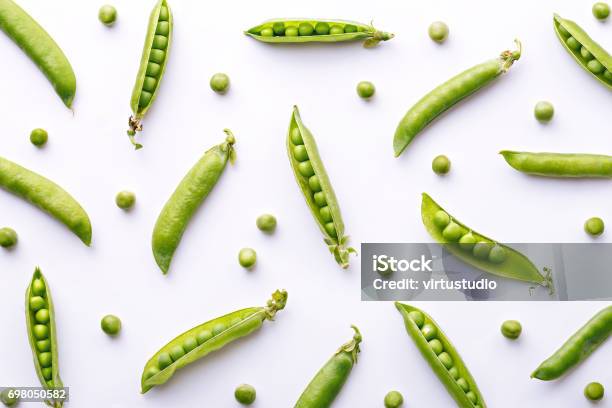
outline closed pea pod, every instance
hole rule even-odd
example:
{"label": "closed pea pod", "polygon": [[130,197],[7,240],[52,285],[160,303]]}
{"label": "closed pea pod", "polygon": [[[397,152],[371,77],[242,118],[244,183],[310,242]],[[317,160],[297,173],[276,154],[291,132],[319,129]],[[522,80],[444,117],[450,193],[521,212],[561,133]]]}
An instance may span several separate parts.
{"label": "closed pea pod", "polygon": [[319,155],[316,143],[312,134],[302,123],[297,106],[293,110],[286,143],[288,152],[289,160],[297,182],[301,190],[309,208],[316,222],[324,236],[324,240],[339,265],[343,268],[349,267],[349,255],[356,252],[354,248],[346,247],[349,237],[344,235],[344,225],[338,203],[333,189],[322,161]]}
{"label": "closed pea pod", "polygon": [[[273,320],[277,312],[285,307],[287,300],[287,292],[283,290],[276,290],[265,307],[254,307],[239,310],[206,322],[183,333],[172,340],[159,350],[145,365],[141,381],[141,392],[145,393],[155,386],[166,383],[174,374],[177,370],[211,353],[240,338],[247,336],[260,328],[265,320]],[[195,338],[197,346],[186,352],[192,345]]]}
{"label": "closed pea pod", "polygon": [[129,126],[128,135],[135,148],[139,149],[143,146],[135,141],[135,133],[142,130],[141,121],[157,96],[158,90],[165,71],[172,39],[173,19],[170,8],[166,0],[159,0],[150,15],[148,30],[146,35],[139,69],[133,90],[130,104],[133,113],[128,122]]}
{"label": "closed pea pod", "polygon": [[329,408],[341,390],[357,361],[358,355],[360,351],[361,334],[356,326],[352,325],[352,327],[355,332],[352,339],[340,347],[337,351],[318,372],[310,382],[294,406],[294,408]]}
{"label": "closed pea pod", "polygon": [[500,153],[511,167],[519,171],[527,174],[548,177],[573,178],[612,178],[612,156],[591,154],[558,153],[540,152],[536,153],[530,152],[523,152],[504,150]]}
{"label": "closed pea pod", "polygon": [[214,187],[224,170],[228,161],[233,163],[235,159],[235,154],[233,146],[235,142],[235,138],[229,129],[225,129],[227,137],[224,142],[209,149],[191,169],[178,185],[172,195],[166,203],[158,217],[152,235],[152,249],[156,262],[165,275],[168,271],[173,255],[192,216]]}

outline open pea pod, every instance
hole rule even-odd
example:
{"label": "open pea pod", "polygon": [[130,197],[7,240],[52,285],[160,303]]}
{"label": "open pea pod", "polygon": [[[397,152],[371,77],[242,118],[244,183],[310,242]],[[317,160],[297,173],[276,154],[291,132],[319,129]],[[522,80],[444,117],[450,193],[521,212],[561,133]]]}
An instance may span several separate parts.
{"label": "open pea pod", "polygon": [[607,87],[612,90],[612,58],[608,52],[596,42],[590,38],[588,34],[577,24],[573,21],[561,18],[558,14],[554,14],[553,20],[555,33],[564,47],[572,56],[579,65]]}
{"label": "open pea pod", "polygon": [[460,408],[486,408],[486,403],[475,381],[458,352],[442,330],[433,319],[423,311],[415,307],[397,302],[394,304],[403,317],[406,330],[423,356],[439,379]]}
{"label": "open pea pod", "polygon": [[427,194],[423,192],[421,210],[422,221],[429,234],[447,250],[457,258],[466,263],[485,272],[506,278],[537,284],[548,288],[551,294],[555,292],[549,269],[545,268],[546,276],[542,275],[537,268],[526,256],[510,247],[502,244],[477,232],[466,226],[449,214]]}
{"label": "open pea pod", "polygon": [[143,371],[141,382],[141,392],[145,393],[155,386],[166,383],[174,374],[177,370],[213,352],[238,339],[246,336],[259,329],[265,320],[273,320],[277,312],[285,307],[288,295],[285,290],[276,290],[265,307],[255,307],[239,310],[206,322],[187,331],[173,339],[159,350],[146,364]]}

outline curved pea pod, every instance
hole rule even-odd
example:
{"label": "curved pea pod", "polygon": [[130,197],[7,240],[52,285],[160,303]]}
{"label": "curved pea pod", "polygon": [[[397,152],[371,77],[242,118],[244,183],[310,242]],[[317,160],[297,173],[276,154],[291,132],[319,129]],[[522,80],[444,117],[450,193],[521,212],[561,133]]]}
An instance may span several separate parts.
{"label": "curved pea pod", "polygon": [[29,15],[15,3],[11,0],[0,0],[0,29],[15,42],[38,67],[50,82],[66,107],[71,108],[76,91],[76,78],[72,68],[64,53],[50,35]]}
{"label": "curved pea pod", "polygon": [[500,153],[511,167],[521,172],[533,175],[548,177],[571,178],[612,178],[612,156],[589,154],[549,153],[545,152],[537,153],[502,150]]}
{"label": "curved pea pod", "polygon": [[[62,388],[63,384],[59,375],[58,350],[56,337],[55,316],[51,293],[47,282],[40,270],[37,266],[26,292],[26,300],[25,304],[27,333],[33,356],[34,364],[37,375],[43,388],[47,389]],[[47,405],[56,408],[61,408],[64,402],[48,400]]]}
{"label": "curved pea pod", "polygon": [[561,18],[558,14],[554,14],[553,24],[556,35],[564,47],[581,67],[588,72],[609,89],[612,90],[612,56],[603,48],[589,37],[587,33],[577,24],[573,21]]}
{"label": "curved pea pod", "polygon": [[[379,42],[389,40],[393,38],[394,34],[389,33],[378,30],[371,25],[364,24],[357,22],[341,20],[295,19],[272,19],[247,30],[245,34],[259,41],[270,43],[282,43],[289,44],[314,42],[329,43],[364,40],[364,47],[369,48],[376,46]],[[298,30],[299,25],[305,25],[310,28],[311,35],[299,35]],[[289,31],[293,28],[293,32]]]}
{"label": "curved pea pod", "polygon": [[442,330],[432,318],[423,311],[415,307],[397,302],[394,304],[403,317],[406,330],[423,356],[439,379],[460,408],[486,408],[486,403],[475,381],[458,352]]}
{"label": "curved pea pod", "polygon": [[353,367],[357,362],[358,355],[360,351],[361,334],[356,326],[352,325],[352,327],[355,332],[353,338],[339,348],[336,352],[317,373],[305,389],[293,408],[326,408],[330,407],[350,375]]}
{"label": "curved pea pod", "polygon": [[260,328],[265,320],[273,320],[277,312],[285,307],[288,295],[285,290],[276,290],[265,307],[255,307],[239,310],[206,322],[187,331],[173,339],[158,351],[145,365],[141,380],[141,392],[145,393],[155,386],[166,383],[174,374],[177,370],[196,361],[238,339],[247,336]]}
{"label": "curved pea pod", "polygon": [[166,203],[158,217],[152,235],[152,248],[154,257],[158,265],[165,275],[168,271],[174,253],[190,220],[197,209],[213,189],[224,170],[228,161],[233,163],[235,159],[235,152],[233,146],[235,142],[235,138],[229,129],[225,129],[227,136],[225,142],[215,146],[207,151],[185,176],[176,188],[173,194]]}
{"label": "curved pea pod", "polygon": [[6,159],[0,157],[0,187],[24,199],[55,218],[66,226],[76,235],[80,238],[82,242],[89,246],[91,242],[92,230],[90,220],[87,214],[77,201],[58,185],[42,176]]}
{"label": "curved pea pod", "polygon": [[344,235],[344,225],[337,199],[319,154],[314,137],[301,121],[298,108],[294,106],[286,143],[290,163],[296,179],[308,206],[316,222],[324,236],[324,240],[339,265],[343,268],[349,267],[349,255],[356,252],[355,248],[346,247],[349,237]]}
{"label": "curved pea pod", "polygon": [[143,146],[135,141],[135,133],[142,130],[142,120],[156,98],[165,70],[172,40],[173,24],[173,17],[169,6],[166,0],[159,0],[151,13],[148,28],[142,53],[140,65],[133,90],[130,105],[133,113],[128,122],[129,128],[127,133],[132,143],[137,150]]}
{"label": "curved pea pod", "polygon": [[609,306],[600,311],[575,333],[550,357],[540,364],[536,370],[531,375],[531,377],[547,381],[559,378],[582,362],[589,356],[602,344],[609,338],[612,333],[612,306]]}
{"label": "curved pea pod", "polygon": [[460,260],[476,268],[488,273],[505,278],[537,284],[549,289],[550,294],[554,293],[554,288],[550,270],[544,267],[545,277],[540,273],[535,265],[524,255],[508,246],[502,244],[477,232],[466,226],[448,213],[427,194],[423,192],[422,197],[421,213],[422,221],[427,231],[437,242],[444,244],[444,248]]}
{"label": "curved pea pod", "polygon": [[395,157],[399,156],[422,130],[436,118],[462,100],[490,83],[501,75],[507,72],[513,64],[521,55],[521,43],[515,39],[518,49],[514,51],[503,51],[499,57],[475,66],[457,75],[431,91],[410,108],[398,125],[394,136],[393,145]]}

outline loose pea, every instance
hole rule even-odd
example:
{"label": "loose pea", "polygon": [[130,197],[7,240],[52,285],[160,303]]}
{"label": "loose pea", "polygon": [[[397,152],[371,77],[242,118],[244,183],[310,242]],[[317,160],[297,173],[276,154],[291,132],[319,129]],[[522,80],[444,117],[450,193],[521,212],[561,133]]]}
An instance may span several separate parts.
{"label": "loose pea", "polygon": [[491,248],[491,244],[487,242],[479,242],[474,245],[473,249],[473,253],[475,257],[482,259],[487,259]]}
{"label": "loose pea", "polygon": [[262,28],[260,35],[263,37],[272,37],[274,34],[274,32],[272,28],[264,28],[263,30]]}
{"label": "loose pea", "polygon": [[314,193],[314,200],[316,204],[320,207],[323,207],[327,205],[327,202],[324,193],[321,191],[319,192]]}
{"label": "loose pea", "polygon": [[437,155],[432,162],[432,169],[436,174],[441,175],[447,174],[450,171],[451,163],[447,156],[443,155]]}
{"label": "loose pea", "polygon": [[273,25],[272,30],[273,28],[274,35],[279,36],[283,36],[285,33],[285,26],[283,22],[275,22]]}
{"label": "loose pea", "polygon": [[550,102],[546,101],[539,101],[535,106],[534,111],[534,115],[537,120],[541,122],[546,122],[550,121],[553,117],[554,113],[554,106]]}
{"label": "loose pea", "polygon": [[424,315],[421,313],[417,311],[411,311],[409,314],[410,319],[414,322],[419,329],[423,328],[424,320]]}
{"label": "loose pea", "polygon": [[210,82],[210,88],[215,92],[219,94],[225,94],[228,90],[230,86],[230,79],[228,75],[224,73],[216,73],[211,77]]}
{"label": "loose pea", "polygon": [[447,226],[450,222],[450,217],[446,212],[442,211],[437,211],[434,215],[433,222],[437,227],[441,229]]}
{"label": "loose pea", "polygon": [[338,237],[337,236],[337,232],[333,223],[334,222],[329,222],[324,225],[325,229],[328,235],[334,238]]}
{"label": "loose pea", "polygon": [[45,307],[46,307],[46,301],[40,296],[35,296],[30,298],[29,303],[30,303],[30,307],[33,311],[37,311]]}
{"label": "loose pea", "polygon": [[593,59],[587,63],[587,67],[591,72],[595,74],[599,74],[603,72],[605,69],[603,65],[597,60]]}
{"label": "loose pea", "polygon": [[467,251],[471,251],[476,243],[476,239],[473,235],[471,231],[459,238],[459,243],[461,248]]}
{"label": "loose pea", "polygon": [[276,228],[277,224],[277,220],[273,215],[269,214],[262,214],[257,218],[256,223],[257,228],[262,231],[268,233],[273,233]]}
{"label": "loose pea", "polygon": [[299,128],[296,127],[292,129],[291,134],[291,142],[295,145],[302,145],[304,144],[303,139],[300,132]]}
{"label": "loose pea", "polygon": [[402,406],[403,402],[403,397],[401,393],[397,391],[390,391],[385,395],[384,402],[385,408],[398,408]]}
{"label": "loose pea", "polygon": [[513,320],[508,320],[503,322],[501,326],[501,333],[506,337],[513,340],[518,338],[521,334],[522,330],[522,326],[519,321]]}
{"label": "loose pea", "polygon": [[430,340],[434,339],[437,335],[437,330],[435,326],[431,324],[427,323],[426,322],[421,329],[421,331],[426,340]]}
{"label": "loose pea", "polygon": [[285,28],[285,36],[290,37],[295,37],[299,35],[299,32],[297,27],[292,26]]}
{"label": "loose pea", "polygon": [[332,220],[331,212],[329,206],[325,206],[325,207],[320,208],[319,212],[322,219],[325,223],[330,223]]}
{"label": "loose pea", "polygon": [[30,142],[34,145],[38,147],[45,145],[48,140],[48,134],[46,130],[39,128],[35,128],[37,129],[32,130],[30,136]]}
{"label": "loose pea", "polygon": [[590,52],[586,47],[582,46],[581,50],[580,48],[580,53],[583,58],[587,61],[593,59],[593,55]]}
{"label": "loose pea", "polygon": [[242,248],[239,252],[238,259],[241,266],[248,269],[252,268],[255,264],[257,259],[256,251],[251,248]]}
{"label": "loose pea", "polygon": [[309,160],[308,152],[307,151],[305,146],[303,145],[296,145],[298,146],[294,146],[293,151],[294,158],[299,162],[303,162]]}
{"label": "loose pea", "polygon": [[50,351],[51,347],[51,342],[48,338],[47,340],[41,340],[36,342],[36,347],[39,352],[43,352]]}
{"label": "loose pea", "polygon": [[185,351],[181,345],[177,345],[173,347],[172,347],[169,352],[173,360],[176,361],[185,355]]}
{"label": "loose pea", "polygon": [[321,185],[320,184],[320,180],[318,176],[314,175],[309,178],[308,183],[310,188],[313,192],[317,192],[322,191]]}
{"label": "loose pea", "polygon": [[571,49],[578,52],[581,47],[581,44],[572,36],[571,36],[567,38],[566,43],[570,49]]}
{"label": "loose pea", "polygon": [[586,398],[592,401],[597,401],[602,399],[604,395],[604,389],[603,385],[597,382],[591,382],[586,386],[584,390],[584,394]]}
{"label": "loose pea", "polygon": [[342,34],[344,33],[344,29],[341,26],[337,25],[333,25],[330,29],[330,35],[337,35]]}
{"label": "loose pea", "polygon": [[601,235],[604,231],[604,223],[602,219],[598,217],[594,217],[590,218],[585,222],[584,227],[585,232],[593,236],[597,236]]}
{"label": "loose pea", "polygon": [[346,26],[345,24],[344,31],[346,33],[352,33],[357,32],[357,26],[356,26],[352,24],[347,24]]}
{"label": "loose pea", "polygon": [[375,93],[375,87],[373,83],[368,81],[362,81],[357,84],[357,85],[356,89],[359,96],[364,99],[370,99]]}
{"label": "loose pea", "polygon": [[173,361],[169,353],[165,352],[163,352],[159,354],[158,359],[158,365],[160,369],[160,370],[164,370],[167,367],[171,365]]}
{"label": "loose pea", "polygon": [[38,358],[40,365],[44,368],[51,367],[52,363],[52,353],[50,352],[44,352],[39,354],[38,353]]}
{"label": "loose pea", "polygon": [[437,43],[441,43],[445,41],[449,33],[449,29],[446,23],[440,21],[436,21],[430,25],[428,29],[428,33],[431,39]]}
{"label": "loose pea", "polygon": [[212,334],[210,330],[202,330],[196,335],[196,339],[198,343],[198,344],[202,344],[211,339],[213,335]]}
{"label": "loose pea", "polygon": [[592,12],[595,18],[602,21],[607,19],[610,14],[610,7],[607,3],[601,2],[596,2],[592,7]]}
{"label": "loose pea", "polygon": [[462,377],[456,380],[457,383],[463,391],[467,393],[469,390],[470,389],[469,386],[468,382]]}
{"label": "loose pea", "polygon": [[256,391],[254,387],[248,384],[240,384],[235,390],[234,395],[236,400],[240,403],[244,405],[250,405],[255,401],[256,397]]}
{"label": "loose pea", "polygon": [[18,240],[18,236],[16,232],[11,228],[7,227],[5,227],[0,229],[0,245],[4,248],[8,248],[12,247],[16,244]]}
{"label": "loose pea", "polygon": [[456,366],[454,366],[449,369],[448,370],[450,376],[455,380],[457,380],[458,379],[460,375],[458,370]]}
{"label": "loose pea", "polygon": [[136,200],[135,194],[133,192],[124,190],[119,192],[116,196],[115,201],[117,206],[122,209],[125,210],[131,209],[134,205]]}
{"label": "loose pea", "polygon": [[121,320],[117,316],[111,315],[107,315],[102,318],[101,323],[101,329],[107,334],[113,336],[117,335],[120,331],[122,326]]}
{"label": "loose pea", "polygon": [[6,388],[1,392],[0,393],[0,400],[5,406],[10,407],[15,406],[18,402],[18,398],[10,395],[12,390],[13,389]]}
{"label": "loose pea", "polygon": [[188,353],[195,349],[198,345],[197,341],[195,337],[188,337],[183,343],[183,347],[186,353]]}
{"label": "loose pea", "polygon": [[498,245],[495,245],[491,250],[488,255],[488,257],[489,261],[496,264],[500,264],[504,262],[506,258],[506,250],[502,247]]}
{"label": "loose pea", "polygon": [[34,337],[38,340],[43,340],[48,338],[49,334],[49,330],[48,326],[41,324],[37,324],[33,327],[33,331]]}
{"label": "loose pea", "polygon": [[303,22],[299,24],[298,28],[298,32],[300,36],[309,36],[313,34],[314,33],[314,29],[312,25],[311,24],[306,22]]}
{"label": "loose pea", "polygon": [[99,10],[98,17],[101,22],[105,25],[107,26],[111,26],[115,23],[117,15],[117,11],[116,11],[115,7],[114,7],[110,5],[103,5]]}
{"label": "loose pea", "polygon": [[433,339],[428,342],[430,347],[435,354],[438,355],[444,351],[443,345],[440,340],[436,339]]}
{"label": "loose pea", "polygon": [[462,229],[459,225],[454,222],[451,221],[444,229],[442,233],[444,239],[450,242],[454,242],[458,241],[463,234],[463,230]]}
{"label": "loose pea", "polygon": [[221,323],[219,323],[214,326],[212,332],[214,337],[226,330],[226,328],[225,324]]}
{"label": "loose pea", "polygon": [[450,355],[446,352],[442,352],[442,353],[438,355],[438,357],[441,363],[448,369],[452,367],[453,365],[453,361]]}
{"label": "loose pea", "polygon": [[328,23],[326,22],[317,22],[315,26],[315,31],[317,35],[325,35],[329,34],[330,30],[330,27]]}
{"label": "loose pea", "polygon": [[302,176],[306,177],[310,177],[314,175],[315,174],[310,160],[308,160],[298,164],[298,170]]}
{"label": "loose pea", "polygon": [[46,293],[45,292],[45,285],[43,280],[41,279],[35,279],[32,283],[32,293],[37,296],[41,296]]}
{"label": "loose pea", "polygon": [[39,310],[35,313],[35,318],[38,323],[42,324],[46,324],[50,321],[50,317],[49,310],[44,308]]}

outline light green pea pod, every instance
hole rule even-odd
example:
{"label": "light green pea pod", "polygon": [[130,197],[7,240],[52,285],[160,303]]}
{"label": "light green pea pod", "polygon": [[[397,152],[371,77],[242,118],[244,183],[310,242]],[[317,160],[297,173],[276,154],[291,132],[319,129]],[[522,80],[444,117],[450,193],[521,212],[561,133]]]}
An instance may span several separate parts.
{"label": "light green pea pod", "polygon": [[511,167],[519,171],[527,174],[548,177],[571,178],[612,178],[612,156],[592,154],[556,153],[540,152],[542,153],[522,152],[503,150],[500,153]]}
{"label": "light green pea pod", "polygon": [[142,120],[156,98],[166,67],[172,39],[173,23],[173,17],[169,6],[166,0],[159,0],[150,15],[149,24],[142,53],[140,66],[133,90],[130,104],[133,113],[128,122],[129,128],[127,132],[130,140],[137,150],[143,146],[135,141],[135,133],[142,130]]}
{"label": "light green pea pod", "polygon": [[145,393],[155,386],[166,383],[174,374],[177,370],[233,342],[254,332],[260,328],[265,320],[273,320],[277,312],[285,307],[288,295],[285,290],[276,290],[265,307],[255,307],[239,310],[206,322],[187,331],[173,339],[158,351],[145,365],[141,381],[141,392]]}

